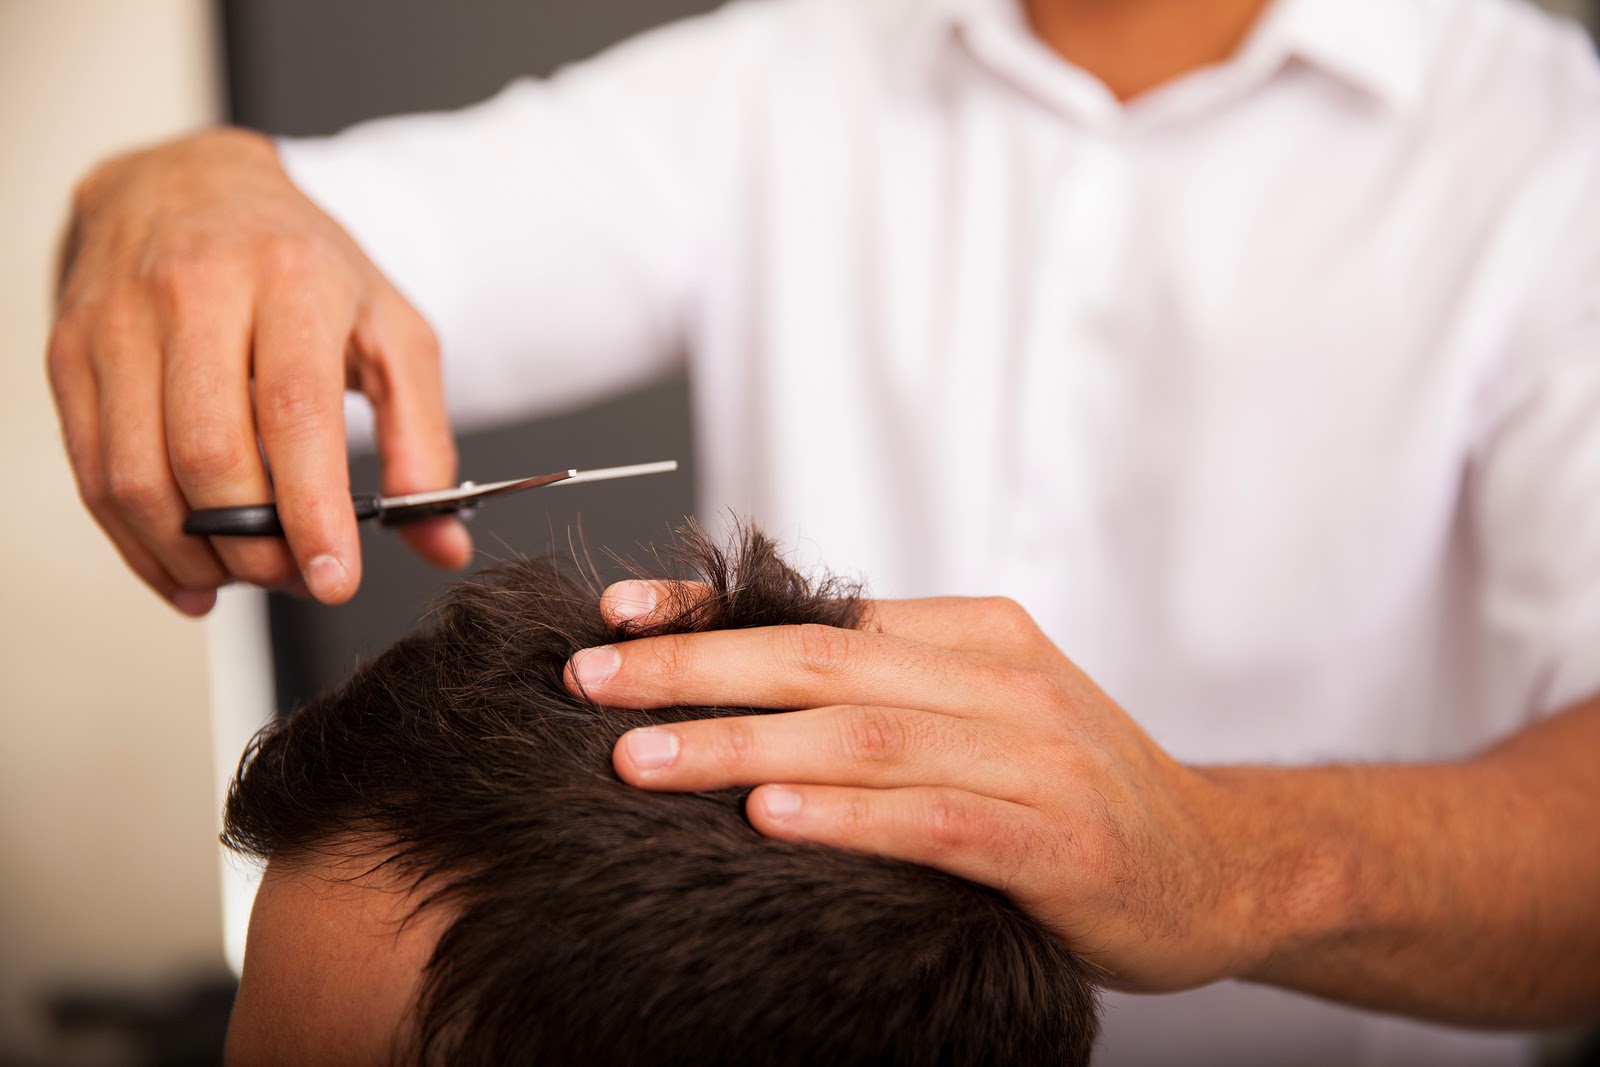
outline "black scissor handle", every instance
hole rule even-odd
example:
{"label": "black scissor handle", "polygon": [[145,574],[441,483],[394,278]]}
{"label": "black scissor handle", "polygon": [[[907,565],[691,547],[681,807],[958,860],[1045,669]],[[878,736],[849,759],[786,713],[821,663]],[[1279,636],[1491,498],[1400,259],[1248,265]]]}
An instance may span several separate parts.
{"label": "black scissor handle", "polygon": [[[200,509],[192,512],[184,522],[183,532],[191,536],[258,537],[282,537],[284,533],[275,505],[270,504],[249,505]],[[351,497],[357,521],[377,516],[381,511],[379,494],[356,494]]]}
{"label": "black scissor handle", "polygon": [[183,526],[184,533],[194,536],[283,536],[283,531],[275,505],[270,504],[198,509],[189,515]]}

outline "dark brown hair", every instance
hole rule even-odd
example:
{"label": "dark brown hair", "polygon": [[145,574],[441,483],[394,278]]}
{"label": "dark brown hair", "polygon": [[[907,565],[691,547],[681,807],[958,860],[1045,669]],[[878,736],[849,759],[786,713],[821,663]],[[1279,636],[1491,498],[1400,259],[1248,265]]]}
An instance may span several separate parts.
{"label": "dark brown hair", "polygon": [[[622,731],[651,723],[750,713],[749,708],[677,708],[649,711],[601,708],[565,691],[562,668],[573,651],[627,637],[602,622],[594,590],[545,559],[499,565],[453,588],[425,626],[364,666],[343,686],[263,730],[246,753],[229,794],[223,840],[231,849],[259,858],[315,856],[353,838],[383,842],[371,859],[425,890],[423,909],[446,903],[457,912],[431,955],[410,1034],[399,1035],[397,1059],[427,1063],[732,1063],[1086,1064],[1097,1024],[1087,966],[1002,895],[940,872],[899,862],[764,838],[743,817],[744,790],[675,795],[647,794],[619,782],[610,765],[610,750]],[[856,626],[863,614],[857,587],[831,579],[810,583],[785,564],[768,538],[747,531],[729,553],[690,532],[675,552],[713,587],[710,598],[651,631],[672,632],[799,623]]]}

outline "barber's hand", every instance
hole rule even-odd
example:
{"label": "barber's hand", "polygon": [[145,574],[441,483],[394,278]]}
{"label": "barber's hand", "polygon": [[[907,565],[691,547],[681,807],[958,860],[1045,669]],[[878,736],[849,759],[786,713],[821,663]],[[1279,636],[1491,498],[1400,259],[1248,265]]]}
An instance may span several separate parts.
{"label": "barber's hand", "polygon": [[[47,360],[67,448],[82,497],[132,569],[181,611],[198,616],[211,609],[217,588],[236,578],[267,587],[306,588],[322,602],[339,603],[354,594],[360,579],[359,547],[349,492],[342,395],[347,386],[361,390],[373,401],[386,494],[435,489],[454,482],[455,449],[442,399],[436,342],[429,327],[336,223],[292,186],[267,139],[241,130],[217,130],[106,163],[80,184],[63,257],[57,317]],[[192,509],[263,502],[275,498],[287,538],[189,538],[180,527]],[[463,566],[472,550],[463,526],[442,518],[403,532],[416,551],[439,565]]]}
{"label": "barber's hand", "polygon": [[[754,785],[747,812],[757,830],[777,838],[812,841],[930,865],[1004,891],[1125,988],[1168,991],[1242,972],[1250,964],[1253,918],[1220,839],[1228,822],[1218,786],[1169,757],[1047,640],[1021,608],[1005,600],[939,599],[872,603],[868,629],[855,631],[813,626],[785,626],[644,639],[578,653],[568,665],[568,685],[610,706],[732,705],[801,710],[635,730],[618,741],[613,762],[622,779],[645,789],[676,791]],[[682,588],[627,581],[609,589],[601,604],[613,622],[642,618]]]}

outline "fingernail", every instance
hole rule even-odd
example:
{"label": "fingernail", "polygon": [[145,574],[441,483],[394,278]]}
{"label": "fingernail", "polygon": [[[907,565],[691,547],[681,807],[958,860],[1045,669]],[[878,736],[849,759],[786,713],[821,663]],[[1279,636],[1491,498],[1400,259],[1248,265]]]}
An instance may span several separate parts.
{"label": "fingernail", "polygon": [[214,590],[202,590],[180,589],[172,596],[172,603],[181,613],[193,617],[201,617],[207,614],[215,604],[216,594]]}
{"label": "fingernail", "polygon": [[644,771],[658,770],[665,767],[675,759],[679,751],[679,741],[675,734],[667,730],[656,728],[640,728],[625,734],[622,740],[624,750],[635,767]]}
{"label": "fingernail", "polygon": [[654,586],[645,581],[629,580],[613,584],[606,592],[607,604],[620,621],[637,621],[649,616],[657,605],[657,598]]}
{"label": "fingernail", "polygon": [[615,676],[620,667],[621,661],[620,652],[613,646],[603,646],[595,648],[583,649],[573,655],[570,662],[573,675],[577,682],[584,687],[591,687],[601,685]]}
{"label": "fingernail", "polygon": [[316,599],[325,601],[338,596],[348,579],[348,573],[340,558],[331,554],[323,554],[311,558],[305,569],[304,576],[307,587]]}
{"label": "fingernail", "polygon": [[775,819],[787,819],[798,813],[802,805],[802,797],[798,792],[781,786],[770,786],[761,791],[761,802],[763,809],[768,816]]}

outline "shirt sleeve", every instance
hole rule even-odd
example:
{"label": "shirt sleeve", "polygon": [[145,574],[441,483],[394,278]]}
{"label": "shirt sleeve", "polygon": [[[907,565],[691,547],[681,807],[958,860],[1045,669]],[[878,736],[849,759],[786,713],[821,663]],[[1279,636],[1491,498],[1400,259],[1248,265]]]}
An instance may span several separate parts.
{"label": "shirt sleeve", "polygon": [[[380,268],[429,320],[441,339],[447,400],[460,426],[482,425],[568,407],[663,372],[682,359],[684,328],[697,289],[704,206],[716,198],[718,128],[736,91],[749,41],[763,26],[747,7],[735,6],[644,35],[544,80],[519,80],[485,103],[459,111],[369,121],[330,138],[280,140],[280,156],[293,181],[346,228]],[[352,440],[363,437],[359,410],[353,410]]]}
{"label": "shirt sleeve", "polygon": [[[1480,403],[1480,433],[1466,483],[1489,642],[1483,654],[1504,657],[1532,716],[1559,710],[1600,693],[1600,210],[1600,123],[1590,119],[1567,129],[1558,160],[1535,192],[1550,224],[1542,263],[1530,256],[1525,268],[1537,281],[1526,313],[1493,380],[1486,383]],[[1590,115],[1600,114],[1600,94],[1590,94]]]}

